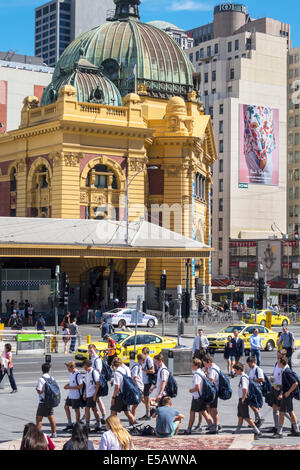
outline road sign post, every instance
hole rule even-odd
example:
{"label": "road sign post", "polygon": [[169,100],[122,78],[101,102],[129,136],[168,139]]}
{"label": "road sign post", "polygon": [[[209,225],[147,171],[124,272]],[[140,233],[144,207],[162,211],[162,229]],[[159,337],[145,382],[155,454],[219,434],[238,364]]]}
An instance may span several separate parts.
{"label": "road sign post", "polygon": [[140,312],[141,308],[142,300],[142,296],[138,296],[137,299],[136,307],[135,318],[135,329],[134,346],[134,353],[136,356],[136,347],[137,335],[138,317],[138,313]]}

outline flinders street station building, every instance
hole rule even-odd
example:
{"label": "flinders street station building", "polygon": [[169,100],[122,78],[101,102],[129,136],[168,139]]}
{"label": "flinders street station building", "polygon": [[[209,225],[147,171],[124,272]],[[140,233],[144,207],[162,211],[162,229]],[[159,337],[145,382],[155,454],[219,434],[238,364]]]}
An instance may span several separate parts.
{"label": "flinders street station building", "polygon": [[133,306],[138,295],[142,296],[148,308],[158,309],[160,300],[159,291],[161,272],[167,270],[167,292],[175,298],[178,284],[206,298],[210,295],[211,273],[211,216],[212,166],[217,158],[211,119],[206,115],[197,95],[199,77],[184,51],[168,34],[154,26],[140,22],[139,0],[115,0],[116,7],[106,23],[82,35],[67,47],[56,66],[52,81],[44,91],[41,101],[35,96],[24,97],[19,128],[0,135],[0,252],[2,307],[8,299],[23,300],[27,299],[39,309],[46,309],[52,292],[56,265],[69,276],[71,287],[70,308],[79,308],[85,300],[94,308],[103,298],[108,306],[115,296]]}

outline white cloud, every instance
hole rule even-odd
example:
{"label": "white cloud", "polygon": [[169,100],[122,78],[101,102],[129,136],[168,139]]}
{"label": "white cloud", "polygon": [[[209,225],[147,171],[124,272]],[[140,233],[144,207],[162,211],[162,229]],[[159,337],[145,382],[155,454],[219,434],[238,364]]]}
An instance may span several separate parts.
{"label": "white cloud", "polygon": [[179,1],[175,1],[170,5],[170,9],[174,11],[209,11],[212,9],[211,5],[202,2],[198,2],[193,0],[185,0],[181,2]]}

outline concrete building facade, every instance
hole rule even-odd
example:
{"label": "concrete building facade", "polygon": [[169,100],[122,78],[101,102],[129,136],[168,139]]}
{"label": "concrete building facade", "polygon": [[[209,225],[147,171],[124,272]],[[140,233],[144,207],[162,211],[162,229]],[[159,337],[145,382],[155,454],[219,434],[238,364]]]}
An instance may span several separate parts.
{"label": "concrete building facade", "polygon": [[115,6],[113,0],[82,0],[53,0],[35,9],[35,55],[42,58],[45,63],[51,66],[55,66],[59,58],[65,49],[75,38],[89,30],[106,22],[107,12]]}
{"label": "concrete building facade", "polygon": [[40,58],[4,53],[0,53],[0,134],[18,128],[20,124],[20,115],[23,104],[24,96],[36,96],[40,99],[43,93],[44,88],[48,86],[52,79],[53,69],[44,66]]}
{"label": "concrete building facade", "polygon": [[[195,47],[186,52],[199,74],[199,92],[206,111],[212,116],[219,159],[213,170],[212,244],[215,250],[212,256],[212,278],[228,278],[230,274],[230,239],[262,239],[274,235],[271,226],[274,221],[282,232],[286,232],[287,128],[286,106],[287,102],[287,58],[290,41],[290,26],[268,18],[252,21],[245,6],[232,4],[223,4],[214,8],[214,23],[189,31],[195,39]],[[248,141],[254,129],[256,134],[252,141],[263,142],[263,148],[268,139],[263,133],[264,124],[272,136],[272,146],[263,149],[270,154],[262,164],[261,149],[249,148]],[[272,166],[272,178],[266,179],[266,160]],[[257,169],[253,170],[251,158],[256,162]],[[260,123],[253,122],[253,118],[259,115]]]}

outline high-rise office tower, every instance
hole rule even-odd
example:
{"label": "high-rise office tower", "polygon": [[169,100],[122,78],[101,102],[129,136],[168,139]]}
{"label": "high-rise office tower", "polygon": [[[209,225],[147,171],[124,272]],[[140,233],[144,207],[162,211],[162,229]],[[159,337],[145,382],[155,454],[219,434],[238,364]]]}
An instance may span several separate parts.
{"label": "high-rise office tower", "polygon": [[[198,72],[199,92],[206,110],[213,117],[213,121],[219,159],[213,170],[213,182],[212,241],[215,251],[212,256],[212,274],[215,279],[234,279],[236,275],[236,266],[230,266],[231,240],[254,240],[267,238],[274,235],[271,226],[275,222],[282,232],[286,233],[287,140],[287,60],[290,43],[290,25],[268,18],[252,19],[244,5],[225,3],[214,7],[214,22],[188,31],[194,39],[194,47],[186,52]],[[249,278],[253,278],[257,266],[247,261],[247,253],[243,253],[240,261],[242,269]]]}
{"label": "high-rise office tower", "polygon": [[43,58],[44,63],[50,66],[55,66],[60,56],[71,41],[87,31],[106,22],[107,10],[114,8],[114,0],[52,0],[35,9],[35,55]]}

